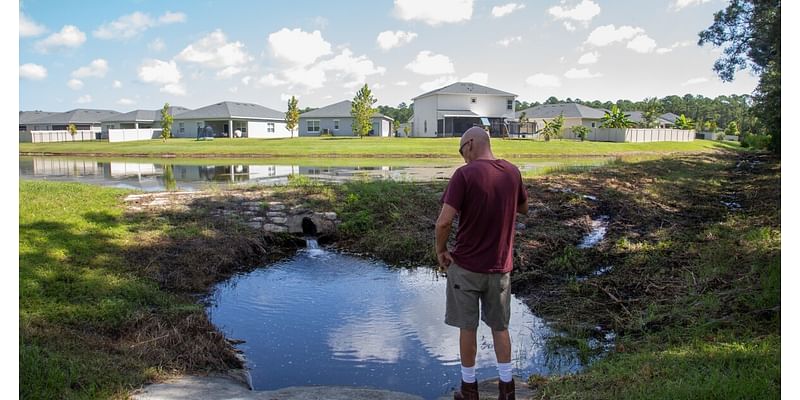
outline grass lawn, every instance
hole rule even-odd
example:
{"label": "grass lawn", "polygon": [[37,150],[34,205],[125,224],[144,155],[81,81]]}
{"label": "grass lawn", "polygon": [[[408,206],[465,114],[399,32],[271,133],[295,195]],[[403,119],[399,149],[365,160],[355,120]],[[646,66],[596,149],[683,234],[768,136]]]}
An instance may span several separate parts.
{"label": "grass lawn", "polygon": [[[236,139],[221,138],[211,141],[197,141],[193,139],[169,139],[166,143],[158,140],[117,143],[99,142],[19,143],[19,151],[23,153],[74,154],[105,156],[119,155],[132,156],[150,156],[157,157],[165,155],[181,157],[219,156],[304,157],[330,156],[335,157],[458,157],[459,138],[304,138],[282,139]],[[595,156],[684,152],[704,152],[722,149],[739,149],[738,143],[701,140],[689,142],[622,143],[584,142],[565,140],[554,140],[550,142],[492,139],[494,154],[500,157],[581,156]]]}

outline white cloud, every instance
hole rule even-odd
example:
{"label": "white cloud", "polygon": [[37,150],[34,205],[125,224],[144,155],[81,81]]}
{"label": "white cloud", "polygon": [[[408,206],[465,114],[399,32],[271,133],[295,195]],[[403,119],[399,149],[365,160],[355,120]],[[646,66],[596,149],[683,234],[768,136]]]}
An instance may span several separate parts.
{"label": "white cloud", "polygon": [[233,87],[228,88],[228,91],[232,93],[236,93],[238,92],[238,88],[237,86],[233,86]]}
{"label": "white cloud", "polygon": [[692,78],[682,83],[681,86],[695,85],[698,84],[707,82],[709,79],[705,77],[698,77],[696,78]]}
{"label": "white cloud", "polygon": [[32,80],[41,80],[47,77],[47,71],[45,67],[41,65],[31,63],[27,63],[19,66],[19,77],[22,78]]}
{"label": "white cloud", "polygon": [[83,104],[92,102],[92,98],[91,95],[87,94],[82,96],[81,96],[77,99],[77,103]]}
{"label": "white cloud", "polygon": [[618,29],[612,24],[596,27],[589,35],[586,41],[589,44],[600,47],[608,45],[617,42],[627,40],[644,33],[644,29],[638,27],[622,26]]}
{"label": "white cloud", "polygon": [[514,37],[508,37],[497,41],[497,45],[498,44],[503,47],[508,47],[515,42],[519,42],[522,40],[522,36],[516,36]]}
{"label": "white cloud", "polygon": [[537,73],[526,78],[525,82],[529,85],[535,87],[546,88],[561,87],[561,82],[559,77],[555,75],[544,74],[542,73]]}
{"label": "white cloud", "polygon": [[46,32],[46,28],[44,26],[37,23],[28,17],[20,11],[19,14],[19,37],[31,37],[38,36]]}
{"label": "white cloud", "polygon": [[576,30],[577,29],[575,25],[568,21],[564,21],[563,24],[566,30],[570,31],[571,32]]}
{"label": "white cloud", "polygon": [[75,79],[71,79],[67,82],[67,85],[70,89],[75,90],[80,90],[84,85],[84,84],[81,80]]}
{"label": "white cloud", "polygon": [[413,32],[399,31],[384,31],[379,33],[376,40],[380,48],[384,50],[388,50],[394,47],[398,47],[411,42],[415,38],[417,37],[417,34]]}
{"label": "white cloud", "polygon": [[408,85],[408,82],[406,81],[399,81],[394,84],[397,86],[404,87]]}
{"label": "white cloud", "polygon": [[313,66],[308,68],[304,66],[297,67],[292,67],[283,71],[283,76],[292,86],[299,85],[304,86],[309,89],[317,89],[322,88],[326,80],[325,72],[317,66]]}
{"label": "white cloud", "polygon": [[406,65],[406,68],[418,74],[425,75],[432,75],[452,73],[454,72],[454,65],[447,56],[436,54],[426,50],[418,53],[415,59],[410,63]]}
{"label": "white cloud", "polygon": [[677,48],[683,47],[687,47],[693,45],[695,42],[691,40],[686,40],[688,41],[681,41],[673,43],[672,45],[668,47],[660,48],[656,49],[656,53],[659,54],[665,54],[670,52]]}
{"label": "white cloud", "polygon": [[143,82],[161,85],[160,92],[176,95],[186,95],[185,88],[181,82],[182,75],[177,66],[174,60],[166,61],[155,59],[150,59],[143,62],[138,69],[138,77]]}
{"label": "white cloud", "polygon": [[180,83],[170,83],[160,88],[160,92],[161,92],[178,96],[182,96],[186,94],[185,87]]}
{"label": "white cloud", "polygon": [[186,21],[186,14],[179,12],[172,12],[168,11],[161,15],[158,20],[160,24],[182,23]]}
{"label": "white cloud", "polygon": [[525,4],[510,3],[500,6],[494,6],[491,11],[492,15],[496,18],[502,17],[511,13],[525,8]]}
{"label": "white cloud", "polygon": [[599,58],[599,53],[595,51],[596,52],[589,52],[584,54],[579,58],[578,63],[579,64],[593,64],[597,62]]}
{"label": "white cloud", "polygon": [[152,51],[159,52],[165,49],[166,46],[164,41],[160,38],[157,38],[148,44],[148,48]]}
{"label": "white cloud", "polygon": [[134,37],[155,26],[181,22],[185,22],[186,18],[185,14],[181,13],[173,13],[168,11],[157,19],[155,19],[148,14],[137,11],[131,14],[124,15],[115,20],[108,23],[104,23],[93,32],[94,36],[101,39],[126,39]]}
{"label": "white cloud", "polygon": [[422,21],[432,26],[436,26],[443,23],[455,23],[470,20],[473,12],[473,0],[438,0],[434,1],[426,0],[395,0],[393,13],[398,18],[402,20],[417,20]]}
{"label": "white cloud", "polygon": [[449,85],[458,81],[457,76],[442,76],[431,81],[425,82],[420,85],[420,89],[426,92],[430,91]]}
{"label": "white cloud", "polygon": [[322,16],[317,16],[313,18],[312,22],[313,26],[320,29],[324,29],[328,26],[329,22],[330,21],[326,18]]}
{"label": "white cloud", "polygon": [[[273,73],[269,73],[258,80],[258,83],[265,86],[272,87],[284,85],[288,83],[288,82],[277,77]],[[241,81],[246,84],[249,84],[250,77],[245,77],[248,78],[246,83],[244,79]]]}
{"label": "white cloud", "polygon": [[83,44],[86,40],[86,35],[76,27],[72,25],[66,25],[62,27],[61,31],[51,34],[46,38],[37,42],[36,45],[36,49],[42,52],[46,52],[54,47],[67,47],[76,48]]}
{"label": "white cloud", "polygon": [[674,0],[673,4],[672,2],[672,7],[676,10],[680,10],[682,9],[693,5],[705,3],[711,1],[709,0]]}
{"label": "white cloud", "polygon": [[651,38],[644,34],[642,34],[637,36],[627,44],[627,48],[643,54],[652,52],[657,46],[656,42]]}
{"label": "white cloud", "polygon": [[252,77],[250,76],[246,76],[242,78],[241,81],[244,85],[249,85],[252,79]]}
{"label": "white cloud", "polygon": [[[567,7],[563,7],[560,5],[549,8],[548,13],[556,20],[567,20],[564,25],[569,30],[573,30],[576,28],[568,21],[580,22],[586,27],[590,21],[602,11],[599,5],[591,0],[583,0],[578,4],[571,8]],[[562,0],[562,6],[564,3]]]}
{"label": "white cloud", "polygon": [[96,77],[104,77],[109,69],[107,61],[103,59],[94,59],[89,65],[81,67],[77,69],[72,72],[72,76],[75,78]]}
{"label": "white cloud", "polygon": [[333,58],[319,63],[319,68],[325,71],[331,71],[335,73],[337,78],[344,81],[343,86],[350,88],[361,85],[366,81],[366,77],[370,75],[382,75],[386,72],[386,67],[377,66],[369,59],[364,55],[354,57],[352,52],[345,47],[340,54]]}
{"label": "white cloud", "polygon": [[569,79],[585,79],[601,77],[603,75],[600,73],[592,73],[586,68],[580,69],[572,68],[565,73],[564,76]]}
{"label": "white cloud", "polygon": [[372,85],[371,89],[376,89],[376,90],[385,88],[385,85],[384,85],[380,83],[376,83]]}
{"label": "white cloud", "polygon": [[[289,94],[281,93],[280,96],[281,101],[286,102],[287,102],[291,99],[293,95],[291,94]],[[299,100],[299,96],[295,95],[294,96],[295,98]]]}
{"label": "white cloud", "polygon": [[469,82],[484,85],[488,85],[488,73],[480,72],[475,72],[461,79],[462,82]]}
{"label": "white cloud", "polygon": [[112,87],[115,88],[122,88],[122,82],[118,80],[114,80],[112,84]]}
{"label": "white cloud", "polygon": [[135,104],[135,101],[131,99],[127,98],[120,98],[116,103],[120,105],[131,105]]}
{"label": "white cloud", "polygon": [[221,78],[228,78],[243,71],[243,65],[254,59],[245,51],[244,46],[241,42],[228,42],[225,33],[218,29],[184,48],[175,58],[176,60],[199,64],[207,68],[213,69],[217,69],[217,76]]}
{"label": "white cloud", "polygon": [[298,28],[290,30],[285,27],[279,31],[271,33],[268,37],[268,43],[275,57],[281,60],[288,62],[297,66],[305,66],[310,64],[321,57],[331,54],[331,45],[323,39],[320,31],[316,30],[310,33],[304,31]]}

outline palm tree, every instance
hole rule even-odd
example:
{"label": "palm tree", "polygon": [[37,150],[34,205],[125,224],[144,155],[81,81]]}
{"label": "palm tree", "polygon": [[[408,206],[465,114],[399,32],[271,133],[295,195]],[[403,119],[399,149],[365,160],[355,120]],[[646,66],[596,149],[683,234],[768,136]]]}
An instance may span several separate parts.
{"label": "palm tree", "polygon": [[610,112],[606,112],[604,116],[601,119],[601,128],[628,128],[633,126],[634,124],[629,118],[629,114],[626,114],[619,109],[616,105],[612,105]]}

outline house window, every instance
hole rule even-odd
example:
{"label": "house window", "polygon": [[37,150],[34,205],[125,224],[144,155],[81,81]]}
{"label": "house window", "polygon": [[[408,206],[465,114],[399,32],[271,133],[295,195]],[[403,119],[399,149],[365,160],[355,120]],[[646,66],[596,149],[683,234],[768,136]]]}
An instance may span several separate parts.
{"label": "house window", "polygon": [[592,122],[591,125],[592,128],[594,128],[596,123],[594,122]]}
{"label": "house window", "polygon": [[271,122],[267,123],[267,132],[270,133],[274,133],[275,131],[275,124]]}
{"label": "house window", "polygon": [[333,120],[334,126],[334,130],[339,130],[339,120]]}
{"label": "house window", "polygon": [[425,120],[424,123],[424,133],[427,133],[427,120]]}
{"label": "house window", "polygon": [[507,101],[507,110],[512,110],[513,108],[513,100],[509,99]]}
{"label": "house window", "polygon": [[473,104],[477,102],[477,98],[475,97],[471,97],[471,103],[473,103]]}
{"label": "house window", "polygon": [[180,133],[184,133],[185,131],[184,127],[184,123],[182,122],[180,122],[179,125],[179,131]]}
{"label": "house window", "polygon": [[320,132],[320,121],[318,120],[308,120],[307,123],[307,131],[310,132]]}

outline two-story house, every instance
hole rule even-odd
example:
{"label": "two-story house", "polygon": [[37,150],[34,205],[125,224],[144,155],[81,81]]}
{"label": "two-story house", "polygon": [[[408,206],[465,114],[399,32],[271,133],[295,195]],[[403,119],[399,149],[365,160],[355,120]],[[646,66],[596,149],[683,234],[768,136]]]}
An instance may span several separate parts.
{"label": "two-story house", "polygon": [[476,125],[490,127],[490,132],[493,136],[501,134],[505,121],[515,119],[515,100],[517,95],[474,83],[464,82],[458,82],[423,94],[413,98],[413,115],[412,136],[419,137],[433,137],[458,136],[471,127]]}

